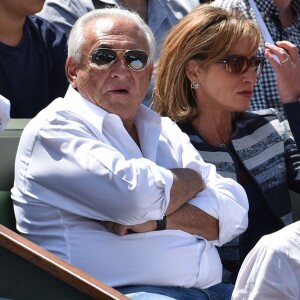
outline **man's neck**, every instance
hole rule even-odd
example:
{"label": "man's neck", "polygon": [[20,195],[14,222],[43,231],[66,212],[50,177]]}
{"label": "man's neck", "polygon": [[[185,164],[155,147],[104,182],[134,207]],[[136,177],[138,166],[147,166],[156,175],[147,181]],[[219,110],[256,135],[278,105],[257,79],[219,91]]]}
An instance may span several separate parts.
{"label": "man's neck", "polygon": [[23,36],[23,29],[26,17],[24,15],[24,17],[9,15],[2,11],[0,11],[0,42],[10,46],[15,46],[19,44]]}

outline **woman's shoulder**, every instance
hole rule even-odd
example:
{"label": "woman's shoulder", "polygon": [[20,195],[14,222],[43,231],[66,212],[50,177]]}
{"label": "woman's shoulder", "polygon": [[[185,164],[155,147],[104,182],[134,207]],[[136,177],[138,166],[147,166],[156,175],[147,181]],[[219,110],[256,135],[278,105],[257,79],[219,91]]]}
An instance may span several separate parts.
{"label": "woman's shoulder", "polygon": [[284,119],[283,115],[276,109],[272,108],[267,108],[269,109],[264,109],[252,111],[248,111],[243,114],[243,118],[248,120],[257,118],[266,117],[277,118],[281,121],[285,120]]}

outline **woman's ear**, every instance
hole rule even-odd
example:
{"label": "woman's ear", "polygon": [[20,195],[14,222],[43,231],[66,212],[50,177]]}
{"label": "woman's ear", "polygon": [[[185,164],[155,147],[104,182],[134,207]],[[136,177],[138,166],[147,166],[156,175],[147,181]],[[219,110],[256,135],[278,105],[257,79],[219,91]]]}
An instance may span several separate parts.
{"label": "woman's ear", "polygon": [[198,81],[199,79],[199,71],[200,69],[198,61],[194,60],[189,60],[186,65],[186,72],[187,76],[191,82]]}
{"label": "woman's ear", "polygon": [[65,66],[65,70],[68,81],[69,81],[73,88],[77,88],[77,69],[78,63],[74,61],[75,60],[71,58],[73,57],[67,57],[66,63]]}

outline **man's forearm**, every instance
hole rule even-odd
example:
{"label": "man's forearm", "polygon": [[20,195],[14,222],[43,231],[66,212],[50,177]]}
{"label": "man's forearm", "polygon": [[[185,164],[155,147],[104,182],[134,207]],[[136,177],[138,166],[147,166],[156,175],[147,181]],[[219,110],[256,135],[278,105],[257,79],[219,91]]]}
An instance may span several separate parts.
{"label": "man's forearm", "polygon": [[[171,190],[170,201],[166,213],[168,216],[167,229],[179,229],[187,232],[191,234],[199,235],[209,240],[218,239],[218,221],[200,209],[192,205],[186,204],[187,202],[200,192],[205,189],[205,184],[200,174],[191,169],[185,168],[180,168],[176,169],[170,169],[174,177],[173,184]],[[156,230],[157,222],[153,220],[142,224],[130,225],[123,225],[112,222],[102,222],[102,225],[111,231],[119,235],[127,234],[129,230],[135,232],[147,232]]]}
{"label": "man's forearm", "polygon": [[174,212],[189,200],[193,198],[194,196],[205,188],[205,184],[200,174],[195,171],[191,169],[183,168],[176,169],[170,169],[173,174],[174,178],[170,196],[170,202],[166,212],[166,214],[170,214]]}
{"label": "man's forearm", "polygon": [[185,204],[167,217],[167,229],[179,229],[188,233],[196,235],[201,236],[208,240],[217,240],[219,237],[219,221],[194,205]]}

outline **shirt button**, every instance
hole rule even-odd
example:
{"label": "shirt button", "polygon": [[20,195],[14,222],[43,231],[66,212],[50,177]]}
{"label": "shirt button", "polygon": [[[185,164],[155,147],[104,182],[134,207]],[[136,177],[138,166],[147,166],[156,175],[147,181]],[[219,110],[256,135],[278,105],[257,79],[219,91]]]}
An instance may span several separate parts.
{"label": "shirt button", "polygon": [[132,146],[130,149],[130,152],[134,152],[134,148]]}

